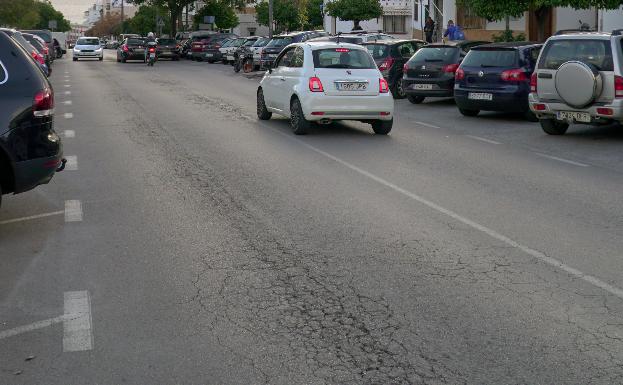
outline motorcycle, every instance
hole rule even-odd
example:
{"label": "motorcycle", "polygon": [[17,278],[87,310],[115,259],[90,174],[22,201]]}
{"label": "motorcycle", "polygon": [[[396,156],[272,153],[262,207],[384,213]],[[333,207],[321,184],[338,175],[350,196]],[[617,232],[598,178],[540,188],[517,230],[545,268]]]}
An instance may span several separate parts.
{"label": "motorcycle", "polygon": [[239,73],[241,69],[245,73],[250,73],[253,69],[253,54],[251,50],[246,47],[239,47],[234,54],[235,59],[234,62],[234,72]]}
{"label": "motorcycle", "polygon": [[147,60],[147,65],[150,66],[154,66],[154,64],[157,60],[156,47],[156,43],[148,43]]}

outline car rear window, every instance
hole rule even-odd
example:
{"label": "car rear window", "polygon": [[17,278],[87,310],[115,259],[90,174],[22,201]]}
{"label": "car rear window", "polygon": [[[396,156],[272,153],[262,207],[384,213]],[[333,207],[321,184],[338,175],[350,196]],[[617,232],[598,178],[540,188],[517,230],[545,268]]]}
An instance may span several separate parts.
{"label": "car rear window", "polygon": [[258,39],[253,45],[253,47],[262,47],[266,45],[270,42],[270,39],[262,38],[260,39]]}
{"label": "car rear window", "polygon": [[610,40],[588,40],[570,39],[568,40],[551,40],[545,47],[539,64],[539,68],[544,69],[556,70],[564,63],[570,61],[579,61],[594,65],[599,71],[613,71],[614,69]]}
{"label": "car rear window", "polygon": [[419,50],[416,53],[410,61],[417,62],[435,62],[448,63],[457,62],[459,55],[459,49],[455,47],[424,47]]}
{"label": "car rear window", "polygon": [[128,39],[127,44],[130,45],[142,45],[144,44],[144,40],[140,39]]}
{"label": "car rear window", "polygon": [[472,49],[467,55],[463,61],[463,66],[476,67],[516,67],[518,60],[518,51],[511,49]]}
{"label": "car rear window", "polygon": [[175,44],[178,42],[174,39],[158,39],[158,43],[164,45],[170,45]]}
{"label": "car rear window", "polygon": [[372,56],[375,59],[382,59],[388,56],[390,51],[390,46],[379,44],[367,44],[369,45],[364,45],[368,51]]}
{"label": "car rear window", "polygon": [[267,47],[284,46],[288,45],[292,42],[292,38],[290,37],[280,37],[272,39],[268,44]]}
{"label": "car rear window", "polygon": [[249,40],[247,41],[242,45],[246,47],[253,46],[255,44],[256,40]]}
{"label": "car rear window", "polygon": [[76,44],[79,45],[98,45],[100,44],[99,39],[95,38],[91,39],[87,39],[81,38],[80,40],[79,38]]}
{"label": "car rear window", "polygon": [[315,68],[330,68],[353,69],[372,69],[377,67],[368,52],[360,49],[341,48],[320,49],[313,51],[313,55]]}

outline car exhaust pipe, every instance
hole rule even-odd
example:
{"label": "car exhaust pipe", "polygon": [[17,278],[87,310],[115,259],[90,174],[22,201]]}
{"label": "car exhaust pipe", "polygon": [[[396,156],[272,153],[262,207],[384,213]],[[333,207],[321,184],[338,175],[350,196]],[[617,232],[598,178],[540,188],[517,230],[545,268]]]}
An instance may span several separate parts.
{"label": "car exhaust pipe", "polygon": [[323,119],[319,121],[318,124],[323,125],[327,125],[331,124],[332,121],[329,119]]}

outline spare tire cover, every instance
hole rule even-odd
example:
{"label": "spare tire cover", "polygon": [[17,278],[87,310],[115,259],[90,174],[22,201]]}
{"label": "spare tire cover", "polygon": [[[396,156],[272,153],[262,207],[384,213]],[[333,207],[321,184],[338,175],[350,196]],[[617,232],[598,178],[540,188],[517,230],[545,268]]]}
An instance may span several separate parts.
{"label": "spare tire cover", "polygon": [[597,97],[601,95],[603,83],[600,73],[595,66],[577,61],[570,61],[561,65],[556,73],[555,80],[555,87],[560,98],[569,105],[576,108],[583,108],[594,102]]}

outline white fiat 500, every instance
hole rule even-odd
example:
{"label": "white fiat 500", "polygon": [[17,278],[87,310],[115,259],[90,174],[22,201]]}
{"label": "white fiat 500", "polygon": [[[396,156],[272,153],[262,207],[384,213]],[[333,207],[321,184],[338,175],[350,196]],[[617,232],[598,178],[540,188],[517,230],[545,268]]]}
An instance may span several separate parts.
{"label": "white fiat 500", "polygon": [[394,103],[388,85],[365,47],[351,44],[328,42],[306,42],[289,45],[278,55],[272,67],[264,76],[257,91],[257,113],[260,120],[268,120],[276,113],[290,118],[293,132],[298,135],[306,133],[313,122],[324,124],[339,120],[352,120],[370,123],[375,133],[385,135],[391,131],[393,123]]}

